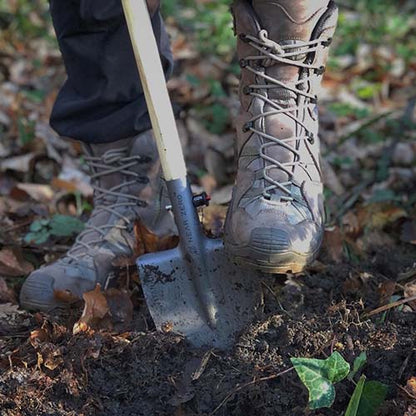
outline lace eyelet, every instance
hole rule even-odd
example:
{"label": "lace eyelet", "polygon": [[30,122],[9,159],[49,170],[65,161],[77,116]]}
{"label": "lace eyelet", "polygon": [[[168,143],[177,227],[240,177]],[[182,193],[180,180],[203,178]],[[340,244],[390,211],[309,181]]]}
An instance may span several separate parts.
{"label": "lace eyelet", "polygon": [[254,127],[254,123],[253,122],[249,122],[245,124],[244,124],[242,128],[242,131],[245,133],[249,131],[250,131],[250,129]]}
{"label": "lace eyelet", "polygon": [[139,162],[142,163],[150,163],[154,160],[151,157],[147,156],[139,156]]}
{"label": "lace eyelet", "polygon": [[149,184],[150,180],[148,177],[144,176],[140,176],[137,181],[142,184]]}
{"label": "lace eyelet", "polygon": [[316,144],[315,143],[315,139],[314,135],[310,134],[308,137],[308,142],[312,145]]}
{"label": "lace eyelet", "polygon": [[310,103],[315,104],[319,103],[318,102],[318,98],[316,95],[314,98],[310,98]]}
{"label": "lace eyelet", "polygon": [[253,89],[250,87],[249,86],[245,86],[243,89],[243,93],[246,95],[248,95],[253,92]]}
{"label": "lace eyelet", "polygon": [[319,75],[323,75],[324,74],[326,69],[325,66],[323,66],[319,67],[319,68],[315,70],[315,74]]}
{"label": "lace eyelet", "polygon": [[332,44],[333,38],[332,37],[328,38],[326,41],[322,41],[322,45],[325,47],[329,47]]}
{"label": "lace eyelet", "polygon": [[244,59],[241,59],[239,62],[240,67],[243,68],[247,67],[248,63],[248,61]]}
{"label": "lace eyelet", "polygon": [[246,43],[250,42],[249,41],[246,35],[242,33],[240,34],[238,35],[240,36],[238,36],[240,40]]}

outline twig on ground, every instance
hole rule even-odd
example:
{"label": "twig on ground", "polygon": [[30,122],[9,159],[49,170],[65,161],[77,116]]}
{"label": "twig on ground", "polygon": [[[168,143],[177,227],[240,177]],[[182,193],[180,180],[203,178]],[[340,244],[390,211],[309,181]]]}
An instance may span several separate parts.
{"label": "twig on ground", "polygon": [[213,411],[209,416],[213,416],[216,413],[230,400],[233,395],[246,388],[252,385],[266,381],[269,381],[277,378],[289,372],[294,370],[294,366],[290,368],[281,372],[280,373],[265,377],[253,380],[254,381],[249,382],[237,387],[226,396],[223,400]]}
{"label": "twig on ground", "polygon": [[343,144],[355,135],[368,128],[375,124],[381,120],[396,114],[399,112],[396,110],[388,110],[380,113],[374,114],[363,120],[358,121],[349,125],[348,126],[337,142],[328,148],[324,155],[325,156],[339,148]]}
{"label": "twig on ground", "polygon": [[351,191],[347,197],[342,200],[338,208],[337,215],[336,213],[335,219],[338,220],[342,218],[348,210],[352,208],[361,196],[363,191],[368,187],[374,184],[375,178],[369,179],[371,180],[366,180],[355,187]]}
{"label": "twig on ground", "polygon": [[26,226],[31,224],[33,221],[33,219],[30,219],[10,227],[6,228],[4,231],[4,233],[8,233],[12,231],[15,231]]}
{"label": "twig on ground", "polygon": [[405,388],[396,383],[396,386],[404,392],[408,397],[414,399],[412,400],[416,400],[416,396],[412,394]]}
{"label": "twig on ground", "polygon": [[397,282],[401,282],[409,280],[415,277],[416,277],[416,267],[415,267],[410,270],[406,272],[399,274],[397,281]]}
{"label": "twig on ground", "polygon": [[398,374],[398,378],[399,380],[401,379],[406,368],[407,367],[410,360],[414,352],[413,349],[408,356],[407,356],[402,365],[400,369]]}
{"label": "twig on ground", "polygon": [[364,314],[364,316],[368,318],[378,314],[397,307],[413,301],[416,301],[416,296],[414,296],[405,299],[388,304],[375,309],[372,311],[368,313]]}

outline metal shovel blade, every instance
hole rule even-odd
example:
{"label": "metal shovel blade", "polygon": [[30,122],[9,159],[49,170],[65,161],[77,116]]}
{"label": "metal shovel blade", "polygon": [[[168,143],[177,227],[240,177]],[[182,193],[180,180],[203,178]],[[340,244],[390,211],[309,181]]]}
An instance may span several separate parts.
{"label": "metal shovel blade", "polygon": [[167,182],[172,208],[180,237],[179,246],[172,250],[141,256],[137,262],[143,290],[148,307],[158,330],[168,330],[184,335],[193,346],[198,347],[205,346],[226,349],[233,345],[237,333],[252,319],[261,301],[261,274],[255,271],[243,269],[232,263],[226,255],[222,241],[218,239],[209,239],[203,233],[193,202],[192,194],[186,178]]}
{"label": "metal shovel blade", "polygon": [[210,322],[205,310],[206,305],[202,304],[192,275],[189,271],[189,265],[182,255],[180,247],[155,254],[148,254],[139,258],[138,265],[143,291],[152,317],[158,330],[168,330],[184,335],[194,347],[206,346],[226,349],[232,346],[235,340],[235,336],[254,318],[254,313],[261,301],[260,276],[255,272],[244,270],[230,262],[225,254],[222,241],[204,238],[204,250],[206,258],[210,260],[204,277],[208,279],[210,303],[214,310],[214,323]]}
{"label": "metal shovel blade", "polygon": [[211,346],[225,349],[233,344],[235,334],[252,318],[260,297],[260,282],[256,273],[243,270],[230,263],[224,251],[221,241],[207,239],[203,234],[193,201],[193,197],[186,176],[186,168],[179,137],[165,81],[165,77],[145,0],[122,0],[123,7],[152,124],[163,173],[168,189],[174,215],[180,238],[179,247],[175,250],[143,256],[138,259],[138,267],[147,304],[158,329],[175,331],[186,336],[190,343],[196,346]]}

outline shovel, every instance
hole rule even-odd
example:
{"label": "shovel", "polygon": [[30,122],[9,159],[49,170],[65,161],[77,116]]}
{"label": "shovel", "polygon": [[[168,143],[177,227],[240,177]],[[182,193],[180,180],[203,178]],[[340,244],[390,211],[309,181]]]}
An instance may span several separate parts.
{"label": "shovel", "polygon": [[260,273],[238,267],[229,260],[225,252],[222,240],[207,238],[204,234],[196,211],[197,199],[192,194],[187,178],[185,162],[169,96],[158,50],[145,0],[122,0],[123,7],[146,99],[163,172],[171,202],[175,221],[179,232],[179,244],[177,248],[157,253],[143,255],[137,261],[142,287],[147,304],[157,329],[161,331],[178,333],[185,336],[194,347],[202,346],[226,349],[232,346],[238,333],[252,320],[262,298]]}

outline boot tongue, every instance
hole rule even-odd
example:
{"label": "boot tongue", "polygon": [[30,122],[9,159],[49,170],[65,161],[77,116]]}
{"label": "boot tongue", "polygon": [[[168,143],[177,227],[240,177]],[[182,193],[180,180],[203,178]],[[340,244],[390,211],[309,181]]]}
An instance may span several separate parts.
{"label": "boot tongue", "polygon": [[300,40],[306,42],[310,40],[314,29],[319,19],[327,8],[328,0],[252,0],[252,6],[256,13],[263,29],[267,30],[269,34],[269,38],[277,42],[289,40]]}
{"label": "boot tongue", "polygon": [[[326,9],[329,0],[318,0],[314,1],[306,0],[252,0],[252,6],[257,16],[261,28],[267,31],[268,38],[282,45],[300,45],[311,40],[313,31],[318,21]],[[295,66],[282,63],[272,62],[266,62],[266,73],[270,76],[293,87],[295,86],[299,79],[299,74],[300,68]],[[282,105],[294,105],[296,98],[296,94],[284,89],[277,88],[272,90],[268,97],[279,100]],[[298,61],[303,61],[306,59],[306,55],[299,55],[289,58]],[[290,52],[296,52],[295,47],[288,50]]]}
{"label": "boot tongue", "polygon": [[[116,168],[118,164],[117,161],[128,156],[130,150],[131,138],[120,140],[115,143],[94,144],[90,146],[92,156],[98,157],[102,159],[103,164],[108,165],[112,165]],[[120,171],[109,174],[100,176],[96,180],[97,186],[108,190],[120,185],[125,179]],[[109,169],[108,167],[106,168],[95,168],[93,172],[98,174]]]}
{"label": "boot tongue", "polygon": [[[300,46],[311,40],[312,34],[318,21],[327,8],[328,0],[319,0],[315,1],[307,0],[252,0],[252,6],[255,12],[260,27],[267,32],[267,38],[281,45],[294,45],[294,48],[286,49],[289,53],[296,52],[296,45]],[[298,124],[286,113],[265,118],[264,130],[270,135],[282,140],[288,145],[294,148],[298,147],[295,138],[305,134]],[[292,88],[302,89],[306,87],[299,83],[301,69],[297,66],[266,59],[263,64],[265,72],[268,76],[279,81]],[[283,87],[276,87],[268,91],[268,97],[283,108],[295,107],[299,104],[297,94]],[[269,147],[266,151],[268,156],[282,163],[290,163],[294,161],[294,153],[277,144]],[[269,176],[278,182],[283,183],[290,180],[289,174],[275,166],[268,171]],[[300,62],[305,61],[307,53],[288,58]],[[276,198],[287,195],[277,188],[274,192]],[[268,112],[274,109],[266,103],[263,111]],[[295,117],[301,117],[292,112]],[[301,50],[306,52],[306,47]],[[292,170],[289,165],[287,170]]]}

